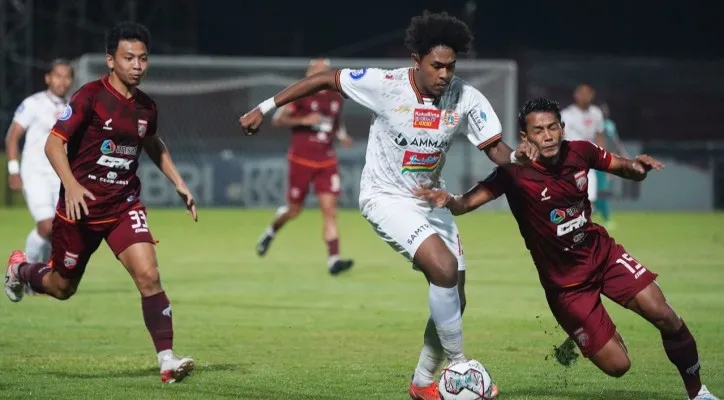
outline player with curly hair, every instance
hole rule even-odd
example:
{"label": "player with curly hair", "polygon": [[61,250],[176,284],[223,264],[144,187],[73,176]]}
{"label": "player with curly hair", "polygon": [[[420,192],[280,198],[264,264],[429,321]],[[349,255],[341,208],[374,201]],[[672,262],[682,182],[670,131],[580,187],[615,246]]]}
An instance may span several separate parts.
{"label": "player with curly hair", "polygon": [[445,185],[441,175],[447,152],[455,136],[463,135],[498,165],[519,161],[524,162],[537,157],[533,146],[521,145],[514,153],[501,139],[502,126],[491,105],[481,92],[454,74],[457,56],[471,49],[473,37],[465,23],[445,13],[424,13],[413,18],[407,30],[405,42],[412,54],[413,67],[385,70],[377,68],[333,70],[316,74],[296,82],[273,97],[266,100],[240,118],[240,123],[245,133],[251,135],[258,131],[266,114],[289,103],[322,90],[335,90],[373,112],[365,164],[362,174],[359,202],[361,212],[382,239],[424,273],[428,281],[430,315],[424,335],[424,345],[409,391],[412,399],[437,400],[440,396],[434,378],[435,373],[445,359],[454,362],[466,359],[463,351],[462,314],[465,304],[465,264],[458,229],[449,210],[432,208],[413,194],[417,187],[443,189]]}

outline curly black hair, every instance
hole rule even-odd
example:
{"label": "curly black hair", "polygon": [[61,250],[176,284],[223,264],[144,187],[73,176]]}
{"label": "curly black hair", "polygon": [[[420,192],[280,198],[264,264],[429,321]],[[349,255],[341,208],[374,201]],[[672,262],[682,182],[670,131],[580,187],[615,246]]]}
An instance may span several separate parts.
{"label": "curly black hair", "polygon": [[127,21],[125,22],[120,22],[107,32],[106,37],[106,54],[113,55],[116,53],[120,40],[135,41],[139,41],[145,44],[147,48],[147,51],[150,51],[150,42],[151,36],[149,30],[141,24]]}
{"label": "curly black hair", "polygon": [[554,114],[559,122],[561,121],[561,111],[559,103],[557,101],[544,97],[539,97],[528,101],[519,109],[518,118],[518,122],[521,130],[526,131],[527,124],[526,121],[526,117],[530,114],[536,112],[549,112]]}
{"label": "curly black hair", "polygon": [[455,53],[464,54],[468,52],[472,46],[473,36],[467,25],[463,22],[445,12],[437,13],[432,13],[428,11],[424,11],[422,15],[416,16],[412,18],[406,31],[405,46],[412,52],[422,57],[430,53],[433,48],[440,45],[451,48]]}

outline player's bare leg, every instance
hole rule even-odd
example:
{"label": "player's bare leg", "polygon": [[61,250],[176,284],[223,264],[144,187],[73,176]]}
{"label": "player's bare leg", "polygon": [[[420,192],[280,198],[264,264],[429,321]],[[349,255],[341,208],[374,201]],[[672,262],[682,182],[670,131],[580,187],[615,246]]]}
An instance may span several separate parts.
{"label": "player's bare leg", "polygon": [[[52,218],[37,222],[36,226],[29,234],[26,239],[26,243],[25,252],[28,262],[32,263],[43,262],[47,262],[50,256],[51,244]],[[31,289],[29,285],[25,285],[25,293],[31,295],[36,294],[36,292]]]}
{"label": "player's bare leg", "polygon": [[133,244],[121,252],[118,257],[128,271],[141,295],[142,308],[145,324],[150,334],[157,352],[162,382],[167,383],[179,382],[192,372],[194,368],[194,362],[191,358],[174,356],[172,348],[173,344],[172,309],[170,303],[161,285],[154,244],[146,242]]}
{"label": "player's bare leg", "polygon": [[718,400],[701,384],[700,373],[700,365],[697,347],[695,339],[682,319],[667,302],[663,293],[657,283],[653,282],[635,296],[633,300],[626,307],[640,315],[660,330],[664,349],[669,359],[679,372],[683,380],[687,392],[690,399],[703,400]]}
{"label": "player's bare leg", "polygon": [[263,233],[259,239],[256,251],[259,256],[264,256],[268,250],[276,234],[287,222],[292,220],[299,216],[303,209],[303,203],[289,203],[289,205],[279,207],[275,213],[275,217],[271,224]]}
{"label": "player's bare leg", "polygon": [[627,373],[631,366],[631,361],[628,355],[627,348],[620,334],[616,331],[614,336],[605,344],[603,348],[589,359],[603,372],[612,377],[621,377]]}
{"label": "player's bare leg", "polygon": [[330,274],[337,275],[349,269],[353,266],[353,261],[349,259],[340,259],[339,254],[339,236],[336,216],[337,206],[337,196],[332,193],[318,193],[323,223],[323,235],[328,251],[328,266]]}

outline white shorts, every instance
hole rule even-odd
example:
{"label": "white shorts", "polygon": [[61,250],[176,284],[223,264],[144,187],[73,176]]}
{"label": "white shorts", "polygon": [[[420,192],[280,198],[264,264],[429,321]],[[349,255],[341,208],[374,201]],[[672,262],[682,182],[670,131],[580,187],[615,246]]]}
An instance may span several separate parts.
{"label": "white shorts", "polygon": [[380,238],[386,242],[396,251],[411,261],[419,247],[425,239],[434,234],[438,234],[451,252],[457,258],[459,271],[465,271],[465,262],[458,229],[453,216],[448,209],[421,207],[415,201],[402,198],[388,197],[383,199],[375,199],[367,201],[362,208],[362,215],[373,227]]}
{"label": "white shorts", "polygon": [[588,184],[588,197],[590,202],[592,203],[596,201],[598,192],[597,175],[596,170],[590,169],[587,174]]}
{"label": "white shorts", "polygon": [[50,173],[42,171],[21,170],[21,178],[23,182],[23,192],[29,210],[33,218],[37,222],[54,218],[59,195],[60,185],[60,180],[54,172]]}

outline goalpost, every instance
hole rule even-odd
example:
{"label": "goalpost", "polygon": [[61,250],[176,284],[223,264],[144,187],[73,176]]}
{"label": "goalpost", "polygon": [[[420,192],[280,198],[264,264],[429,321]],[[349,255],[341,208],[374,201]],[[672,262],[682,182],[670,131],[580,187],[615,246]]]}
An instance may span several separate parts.
{"label": "goalpost", "polygon": [[[286,152],[289,142],[289,132],[274,128],[267,122],[260,133],[253,137],[245,137],[239,129],[238,118],[249,109],[305,75],[309,62],[308,58],[251,58],[189,55],[181,56],[158,55],[151,57],[149,71],[140,88],[153,97],[159,108],[159,133],[164,136],[190,188],[203,205],[257,207],[275,207],[285,202],[286,166]],[[512,146],[516,144],[517,66],[513,60],[465,60],[457,62],[456,74],[480,90],[489,99],[504,126],[504,140]],[[348,130],[355,140],[355,145],[348,149],[338,147],[342,192],[339,201],[341,207],[357,207],[360,174],[364,159],[370,112],[351,101],[346,101],[343,114]],[[462,137],[453,143],[443,175],[450,190],[460,191],[487,174],[493,165]],[[143,162],[139,173],[144,184],[143,201],[149,205],[179,205],[175,192],[156,169]],[[76,61],[76,88],[107,73],[105,54],[85,54]],[[366,67],[397,68],[410,65],[409,59],[330,59],[332,68],[362,68]]]}

